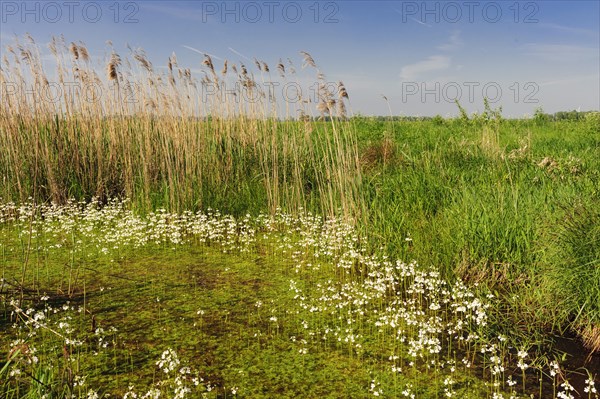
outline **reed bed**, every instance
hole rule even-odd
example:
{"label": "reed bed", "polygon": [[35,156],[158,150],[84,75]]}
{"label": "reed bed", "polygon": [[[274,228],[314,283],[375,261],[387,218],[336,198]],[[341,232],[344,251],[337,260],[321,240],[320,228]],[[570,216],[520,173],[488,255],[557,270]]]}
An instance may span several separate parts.
{"label": "reed bed", "polygon": [[279,208],[295,212],[308,207],[326,215],[340,215],[355,220],[361,215],[361,174],[353,125],[346,116],[350,96],[342,82],[328,83],[309,53],[302,52],[303,64],[299,74],[291,60],[277,62],[273,72],[266,62],[257,60],[250,65],[225,62],[219,71],[210,55],[205,55],[199,73],[179,65],[175,53],[167,58],[165,67],[154,66],[142,49],[130,49],[127,57],[117,54],[109,41],[106,59],[93,58],[83,43],[69,43],[62,37],[54,37],[48,46],[53,57],[54,71],[44,68],[39,46],[29,37],[7,46],[0,75],[2,91],[0,174],[2,178],[0,196],[7,200],[23,201],[31,196],[38,202],[51,200],[61,204],[70,198],[131,198],[135,207],[145,211],[161,206],[180,211],[213,207],[236,214],[266,208],[273,212]]}

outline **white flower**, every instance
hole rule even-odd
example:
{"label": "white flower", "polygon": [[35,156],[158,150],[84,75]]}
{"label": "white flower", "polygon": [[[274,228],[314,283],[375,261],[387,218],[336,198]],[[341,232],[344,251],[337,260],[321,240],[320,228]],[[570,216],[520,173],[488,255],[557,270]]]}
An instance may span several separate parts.
{"label": "white flower", "polygon": [[520,358],[517,364],[518,368],[519,368],[524,371],[525,370],[530,366],[521,359]]}
{"label": "white flower", "polygon": [[560,368],[558,362],[556,361],[552,361],[550,364],[550,374],[553,378],[554,377],[560,372]]}
{"label": "white flower", "polygon": [[175,351],[169,348],[163,352],[161,356],[161,360],[156,362],[157,366],[165,373],[169,373],[176,369],[180,362]]}
{"label": "white flower", "polygon": [[568,381],[564,381],[560,386],[563,390],[563,391],[557,393],[557,398],[562,399],[574,399],[574,396],[569,392],[575,391],[575,390],[570,384]]}
{"label": "white flower", "polygon": [[592,393],[596,394],[597,392],[597,391],[595,387],[595,382],[591,379],[586,379],[585,381],[586,387],[585,385],[584,392],[587,393]]}

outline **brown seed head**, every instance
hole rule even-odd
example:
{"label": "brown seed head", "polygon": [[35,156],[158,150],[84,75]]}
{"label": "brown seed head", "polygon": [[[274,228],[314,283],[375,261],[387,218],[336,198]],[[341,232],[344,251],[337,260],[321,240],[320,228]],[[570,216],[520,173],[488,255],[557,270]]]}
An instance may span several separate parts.
{"label": "brown seed head", "polygon": [[80,45],[78,47],[79,54],[82,60],[86,62],[90,61],[89,60],[89,54],[87,49],[81,42]]}
{"label": "brown seed head", "polygon": [[316,69],[316,64],[314,60],[311,55],[307,52],[303,51],[300,51],[304,58],[304,62],[303,67],[304,68],[307,66],[315,67]]}
{"label": "brown seed head", "polygon": [[280,58],[278,65],[277,63],[277,68],[282,78],[283,77],[285,76],[285,67],[281,59]]}
{"label": "brown seed head", "polygon": [[226,59],[224,62],[223,68],[221,72],[224,77],[227,73],[228,69],[228,62]]}
{"label": "brown seed head", "polygon": [[339,81],[341,82],[338,82],[338,95],[339,99],[340,99],[344,98],[349,99],[349,97],[343,82]]}

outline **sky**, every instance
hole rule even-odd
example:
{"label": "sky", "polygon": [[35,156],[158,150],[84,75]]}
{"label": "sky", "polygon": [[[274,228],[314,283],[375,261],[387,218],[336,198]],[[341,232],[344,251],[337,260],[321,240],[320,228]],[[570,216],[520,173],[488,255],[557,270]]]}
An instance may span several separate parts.
{"label": "sky", "polygon": [[351,112],[365,115],[452,116],[458,114],[455,99],[469,112],[482,111],[485,96],[494,109],[501,106],[506,117],[530,116],[539,107],[550,113],[566,110],[600,110],[600,1],[513,1],[203,1],[2,1],[0,5],[0,43],[4,53],[4,46],[14,42],[14,37],[30,33],[41,47],[43,57],[52,69],[50,53],[46,45],[53,36],[64,34],[66,41],[83,42],[99,61],[106,60],[108,49],[106,42],[110,40],[117,52],[128,53],[127,46],[144,49],[155,68],[166,68],[168,57],[175,51],[179,65],[192,68],[199,78],[204,53],[211,54],[218,70],[223,61],[251,64],[254,57],[275,66],[279,59],[291,59],[301,70],[303,50],[309,52],[329,82],[343,81],[349,94]]}

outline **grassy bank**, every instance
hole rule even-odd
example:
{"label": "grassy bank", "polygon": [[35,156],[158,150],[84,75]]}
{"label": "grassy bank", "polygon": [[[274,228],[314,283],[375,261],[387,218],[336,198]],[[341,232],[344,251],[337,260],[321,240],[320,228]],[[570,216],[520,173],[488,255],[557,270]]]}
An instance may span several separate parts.
{"label": "grassy bank", "polygon": [[[389,123],[365,120],[358,124],[370,215],[369,230],[376,241],[385,244],[391,254],[439,267],[448,276],[457,276],[473,283],[484,284],[507,299],[506,314],[515,316],[511,324],[527,335],[552,331],[559,333],[573,325],[588,339],[589,346],[597,348],[597,338],[589,340],[588,332],[596,330],[600,321],[597,302],[591,298],[599,297],[598,240],[600,197],[600,130],[598,120],[590,118],[585,122],[556,122],[542,123],[532,120],[503,120],[496,126],[485,123],[459,121]],[[411,245],[406,245],[405,238],[408,234],[413,240]]]}

